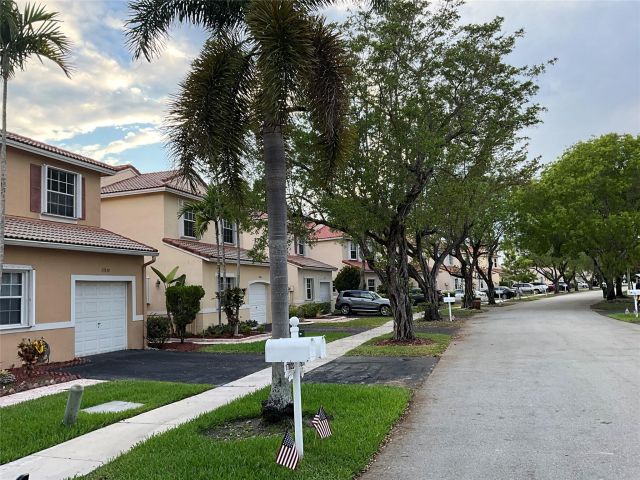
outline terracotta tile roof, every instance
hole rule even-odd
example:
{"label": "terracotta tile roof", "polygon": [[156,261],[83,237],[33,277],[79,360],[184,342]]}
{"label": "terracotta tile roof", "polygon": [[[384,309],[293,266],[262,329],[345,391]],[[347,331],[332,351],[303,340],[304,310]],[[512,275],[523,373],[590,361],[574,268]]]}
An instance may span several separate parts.
{"label": "terracotta tile roof", "polygon": [[180,177],[176,171],[165,171],[146,173],[125,179],[102,187],[101,192],[103,194],[140,191],[165,187],[194,195],[201,195],[205,193],[205,187],[196,192]]}
{"label": "terracotta tile roof", "polygon": [[316,240],[338,239],[344,237],[344,233],[340,231],[336,230],[332,230],[332,229],[326,226],[322,226],[313,233]]}
{"label": "terracotta tile roof", "polygon": [[[343,260],[342,263],[348,265],[358,268],[362,268],[362,262],[357,260]],[[365,262],[365,272],[373,272],[373,271],[369,266],[367,262]]]}
{"label": "terracotta tile roof", "polygon": [[113,167],[117,172],[122,171],[127,169],[131,169],[139,175],[141,174],[139,170],[133,165],[129,164],[125,164],[121,165],[114,165]]}
{"label": "terracotta tile roof", "polygon": [[47,153],[51,153],[77,161],[102,168],[113,172],[118,171],[112,166],[72,152],[62,149],[58,147],[40,142],[27,137],[10,132],[7,132],[7,136],[8,144],[14,143],[19,145],[15,145],[18,149],[20,144],[25,146],[34,147]]}
{"label": "terracotta tile roof", "polygon": [[[218,259],[217,245],[193,240],[167,238],[163,238],[163,242],[167,244],[208,259]],[[230,261],[236,261],[237,257],[237,247],[224,245],[225,258]],[[240,248],[240,258],[241,262],[247,262],[259,264],[268,264],[268,260],[264,262],[254,262],[250,256],[248,250]]]}
{"label": "terracotta tile roof", "polygon": [[338,268],[316,260],[311,258],[299,255],[289,255],[287,261],[299,267],[307,269],[335,270]]}
{"label": "terracotta tile roof", "polygon": [[156,254],[158,250],[104,229],[96,227],[45,220],[6,215],[5,234],[5,240],[31,241],[65,245],[72,247],[92,247],[141,252],[143,254]]}

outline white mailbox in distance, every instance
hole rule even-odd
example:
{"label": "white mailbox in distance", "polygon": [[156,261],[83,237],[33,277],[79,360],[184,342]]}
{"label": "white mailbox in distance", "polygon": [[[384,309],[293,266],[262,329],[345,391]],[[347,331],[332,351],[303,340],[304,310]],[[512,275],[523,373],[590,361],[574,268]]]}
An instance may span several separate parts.
{"label": "white mailbox in distance", "polygon": [[281,362],[286,363],[297,362],[304,363],[312,361],[316,359],[326,357],[326,344],[324,336],[317,336],[313,337],[292,338],[280,339],[270,339],[266,341],[265,350],[265,362]]}

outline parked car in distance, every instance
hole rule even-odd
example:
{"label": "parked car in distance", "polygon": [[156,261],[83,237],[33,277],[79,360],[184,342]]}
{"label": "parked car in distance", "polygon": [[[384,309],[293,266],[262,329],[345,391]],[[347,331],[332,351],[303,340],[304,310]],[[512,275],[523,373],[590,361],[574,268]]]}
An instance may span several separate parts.
{"label": "parked car in distance", "polygon": [[488,303],[488,294],[480,290],[474,290],[474,298],[480,298],[481,302],[484,303]]}
{"label": "parked car in distance", "polygon": [[580,288],[586,289],[590,287],[589,286],[586,282],[579,282],[578,285],[579,289]]}
{"label": "parked car in distance", "polygon": [[507,299],[508,299],[512,298],[516,296],[516,292],[512,289],[508,287],[504,286],[499,286],[494,288],[494,298]]}
{"label": "parked car in distance", "polygon": [[558,285],[559,291],[568,291],[569,286],[568,285],[567,283],[563,282],[559,282]]}
{"label": "parked car in distance", "polygon": [[359,312],[366,312],[371,313],[375,312],[385,316],[391,315],[390,301],[374,292],[363,290],[346,290],[340,292],[336,300],[335,309],[344,315]]}
{"label": "parked car in distance", "polygon": [[532,294],[536,293],[534,287],[531,283],[513,283],[512,288],[517,291],[516,292],[520,291],[521,294]]}
{"label": "parked car in distance", "polygon": [[[420,303],[424,303],[426,300],[424,294],[420,288],[414,288],[409,290],[409,296],[411,299],[413,305],[416,305]],[[438,300],[439,304],[443,302],[443,295],[441,291],[437,289]]]}
{"label": "parked car in distance", "polygon": [[453,292],[456,299],[456,302],[461,301],[464,296],[464,290],[460,289],[457,289]]}
{"label": "parked car in distance", "polygon": [[555,292],[555,285],[553,284],[549,284],[548,286],[547,284],[548,292],[551,293]]}
{"label": "parked car in distance", "polygon": [[543,293],[547,293],[548,289],[547,285],[541,282],[533,282],[532,284],[534,289],[536,292],[541,294]]}

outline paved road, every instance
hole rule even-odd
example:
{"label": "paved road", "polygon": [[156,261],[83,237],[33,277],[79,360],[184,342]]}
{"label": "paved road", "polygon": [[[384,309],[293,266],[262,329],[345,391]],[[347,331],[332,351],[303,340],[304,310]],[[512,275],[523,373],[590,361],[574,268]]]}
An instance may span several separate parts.
{"label": "paved road", "polygon": [[428,380],[416,393],[412,410],[366,475],[363,479],[514,480],[640,480],[640,326],[612,320],[589,311],[588,305],[601,299],[601,292],[586,292],[501,308],[489,316],[475,317],[462,332],[464,338],[449,348]]}

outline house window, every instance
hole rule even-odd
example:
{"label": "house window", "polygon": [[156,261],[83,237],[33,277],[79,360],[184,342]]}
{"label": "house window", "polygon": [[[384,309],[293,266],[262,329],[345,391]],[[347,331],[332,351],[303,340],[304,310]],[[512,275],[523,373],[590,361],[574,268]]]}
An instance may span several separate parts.
{"label": "house window", "polygon": [[461,288],[461,279],[457,278],[455,278],[454,281],[454,288],[457,289]]}
{"label": "house window", "polygon": [[[233,276],[229,276],[227,277],[218,277],[218,284],[221,291],[228,289],[235,288],[236,284],[236,278]],[[222,279],[223,280],[224,278],[225,282],[223,283]]]}
{"label": "house window", "polygon": [[498,260],[499,259],[495,258],[493,260],[493,267],[498,267]]}
{"label": "house window", "polygon": [[375,292],[376,290],[375,283],[375,279],[373,279],[371,278],[367,280],[367,287],[369,291]]}
{"label": "house window", "polygon": [[77,174],[48,167],[46,169],[46,213],[68,217],[78,217],[77,199],[78,195],[78,176]]}
{"label": "house window", "polygon": [[222,220],[222,226],[223,242],[230,244],[235,244],[235,232],[234,225],[230,222],[226,220]]}
{"label": "house window", "polygon": [[9,271],[5,270],[2,275],[0,290],[0,327],[21,326],[27,326],[29,322],[28,311],[29,275],[27,271]]}
{"label": "house window", "polygon": [[305,243],[299,239],[296,242],[296,254],[304,256],[305,254]]}
{"label": "house window", "polygon": [[313,278],[306,278],[305,281],[305,300],[310,301],[314,300],[314,283]]}
{"label": "house window", "polygon": [[447,262],[448,266],[452,266],[453,264],[453,259],[452,255],[449,254],[447,257]]}
{"label": "house window", "polygon": [[183,236],[187,237],[196,238],[195,229],[195,213],[190,211],[185,211],[183,215]]}
{"label": "house window", "polygon": [[349,259],[352,260],[358,260],[359,254],[359,248],[357,244],[355,242],[351,241],[350,243],[349,241]]}

